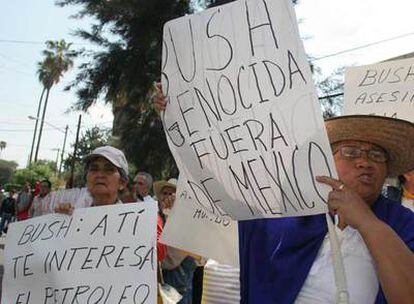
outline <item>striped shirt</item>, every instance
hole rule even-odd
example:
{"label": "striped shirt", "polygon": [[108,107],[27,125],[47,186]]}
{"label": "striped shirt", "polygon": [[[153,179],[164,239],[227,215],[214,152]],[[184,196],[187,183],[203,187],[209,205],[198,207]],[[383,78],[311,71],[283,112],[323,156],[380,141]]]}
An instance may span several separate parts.
{"label": "striped shirt", "polygon": [[203,289],[202,304],[223,304],[240,303],[240,292],[239,269],[230,266],[224,265],[210,259],[207,262],[204,268]]}

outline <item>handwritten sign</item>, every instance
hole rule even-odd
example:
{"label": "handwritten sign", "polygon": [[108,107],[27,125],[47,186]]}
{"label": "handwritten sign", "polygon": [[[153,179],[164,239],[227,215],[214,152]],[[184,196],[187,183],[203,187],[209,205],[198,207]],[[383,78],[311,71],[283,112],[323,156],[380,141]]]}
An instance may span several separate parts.
{"label": "handwritten sign", "polygon": [[414,58],[385,62],[372,65],[347,68],[345,75],[344,114],[348,115],[355,114],[367,114],[398,118],[414,122]]}
{"label": "handwritten sign", "polygon": [[4,254],[4,273],[2,303],[46,304],[83,303],[156,303],[156,225],[157,207],[154,202],[144,204],[131,204],[77,209],[72,216],[60,214],[51,214],[12,224],[7,235]]}
{"label": "handwritten sign", "polygon": [[315,175],[335,176],[332,157],[314,87],[309,66],[300,40],[292,3],[288,0],[248,0],[234,2],[193,15],[183,17],[166,23],[164,27],[163,46],[162,85],[168,101],[166,110],[162,117],[170,148],[197,205],[215,215],[223,217],[228,215],[237,220],[268,217],[292,216],[322,213],[327,211],[325,199],[330,189],[315,182]]}
{"label": "handwritten sign", "polygon": [[[200,255],[204,257],[213,259],[223,264],[239,268],[238,234],[238,229],[237,222],[228,217],[220,217],[209,212],[201,207],[197,207],[193,199],[190,189],[186,189],[186,185],[180,185],[179,182],[178,187],[182,190],[178,194],[175,202],[164,228],[161,240],[164,244]],[[180,178],[181,182],[187,179]]]}

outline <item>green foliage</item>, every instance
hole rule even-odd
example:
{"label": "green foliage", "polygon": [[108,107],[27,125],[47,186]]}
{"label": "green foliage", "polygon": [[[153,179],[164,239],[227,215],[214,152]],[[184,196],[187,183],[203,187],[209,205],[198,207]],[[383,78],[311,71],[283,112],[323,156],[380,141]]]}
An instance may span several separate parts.
{"label": "green foliage", "polygon": [[11,180],[13,184],[23,185],[27,180],[33,186],[37,180],[38,181],[45,179],[49,179],[53,184],[56,180],[55,175],[55,162],[44,160],[42,160],[31,164],[25,168],[16,170]]}
{"label": "green foliage", "polygon": [[152,111],[146,95],[155,80],[159,79],[161,62],[162,32],[164,23],[170,20],[189,13],[192,9],[190,0],[173,0],[169,1],[161,0],[131,0],[117,1],[95,0],[59,0],[58,5],[76,5],[81,8],[77,17],[91,16],[97,21],[89,30],[79,30],[77,34],[91,43],[98,45],[104,50],[90,53],[84,52],[85,60],[74,82],[66,88],[76,90],[78,101],[74,108],[86,110],[102,96],[106,103],[112,104],[114,116],[114,124],[113,135],[119,139],[119,147],[125,151],[128,159],[132,160],[138,169],[146,170],[154,175],[159,176],[171,167],[175,168],[174,161],[170,153],[157,115]]}
{"label": "green foliage", "polygon": [[324,118],[340,115],[341,108],[343,103],[344,77],[345,68],[339,68],[330,75],[321,79],[320,72],[318,69],[314,69],[314,76],[316,79],[316,87],[318,94],[320,103]]}
{"label": "green foliage", "polygon": [[63,39],[59,41],[52,41],[50,40],[46,41],[46,49],[42,53],[44,57],[42,61],[38,62],[38,79],[46,89],[50,89],[52,85],[58,83],[64,73],[70,69],[73,65],[73,59],[77,56],[77,52],[70,50],[72,43],[67,43]]}
{"label": "green foliage", "polygon": [[[76,155],[75,162],[79,163],[82,162],[82,159],[91,153],[96,148],[107,144],[109,139],[110,131],[106,129],[101,129],[96,126],[86,130],[84,134],[82,134],[78,142]],[[63,165],[65,170],[69,170],[73,159],[73,153],[69,153],[68,157],[64,161]],[[75,143],[71,145],[73,151]]]}
{"label": "green foliage", "polygon": [[6,183],[3,188],[4,190],[8,192],[9,191],[12,189],[16,191],[19,191],[22,187],[22,185],[21,184],[7,183]]}
{"label": "green foliage", "polygon": [[0,160],[0,185],[3,185],[9,182],[13,175],[18,165],[16,162],[12,161]]}
{"label": "green foliage", "polygon": [[93,17],[96,21],[89,30],[78,30],[77,35],[101,47],[105,50],[91,53],[84,52],[83,56],[88,56],[88,60],[80,68],[81,72],[77,76],[73,84],[67,88],[76,88],[79,101],[76,105],[77,109],[87,110],[102,94],[105,101],[116,106],[122,106],[126,104],[140,104],[154,80],[159,77],[160,64],[161,60],[162,32],[163,24],[170,19],[189,13],[190,7],[190,0],[173,0],[169,1],[161,0],[128,0],[118,1],[96,0],[60,0],[56,3],[61,6],[70,5],[76,5],[82,8],[76,17],[80,18],[87,16]]}

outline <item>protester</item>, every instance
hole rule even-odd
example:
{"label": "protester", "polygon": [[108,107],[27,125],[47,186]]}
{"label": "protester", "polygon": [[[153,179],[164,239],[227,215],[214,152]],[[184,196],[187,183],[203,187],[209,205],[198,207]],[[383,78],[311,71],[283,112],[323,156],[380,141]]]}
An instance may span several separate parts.
{"label": "protester", "polygon": [[[4,191],[4,190],[1,184],[0,185],[0,204],[2,203],[5,198]],[[0,207],[1,209],[1,204]]]}
{"label": "protester", "polygon": [[397,186],[387,186],[385,196],[400,203],[404,206],[414,211],[414,170],[405,173],[399,176],[398,175],[399,185]]}
{"label": "protester", "polygon": [[156,201],[150,196],[150,191],[153,185],[153,179],[151,175],[149,173],[145,172],[138,172],[134,179],[134,183],[136,191],[135,191],[138,201],[152,202]]}
{"label": "protester", "polygon": [[[182,296],[182,298],[179,303],[182,304],[192,304],[192,286],[193,275],[197,265],[195,256],[189,253],[173,247],[167,246],[167,254],[161,265],[164,281],[176,289]],[[176,189],[177,179],[170,179],[167,181],[156,181],[154,184],[154,191],[159,203],[160,208],[165,217],[168,217],[169,212],[175,202]]]}
{"label": "protester", "polygon": [[156,181],[154,184],[154,191],[155,195],[158,200],[159,207],[161,211],[164,215],[168,216],[173,205],[174,205],[175,199],[177,179],[173,178],[172,178],[167,181],[162,180],[160,181]]}
{"label": "protester", "polygon": [[[90,207],[117,204],[121,204],[122,202],[118,197],[118,192],[124,189],[128,182],[128,164],[123,152],[111,146],[103,146],[97,148],[89,155],[84,159],[86,174],[86,178],[87,188],[92,198],[92,203]],[[165,257],[166,251],[166,246],[158,242],[162,232],[162,226],[159,220],[157,226],[157,258],[160,262]],[[70,203],[61,203],[56,206],[55,211],[60,213],[71,214],[73,210],[73,205]]]}
{"label": "protester", "polygon": [[123,191],[120,192],[119,196],[120,200],[124,203],[133,203],[137,201],[135,193],[135,187],[134,183],[129,181],[123,190]]}
{"label": "protester", "polygon": [[51,188],[51,183],[49,180],[45,179],[40,182],[40,190],[38,195],[34,198],[32,203],[30,209],[29,213],[30,217],[35,217],[50,213],[51,211],[49,207],[51,200],[50,194]]}
{"label": "protester", "polygon": [[12,222],[16,214],[17,204],[16,200],[14,197],[15,193],[15,189],[11,189],[10,188],[9,193],[7,198],[3,200],[0,210],[1,221],[0,222],[0,237],[4,231],[9,223]]}
{"label": "protester", "polygon": [[22,189],[18,194],[17,201],[17,220],[19,221],[27,219],[29,216],[29,212],[33,198],[31,191],[30,184],[27,180]]}
{"label": "protester", "polygon": [[[381,196],[381,189],[386,176],[396,176],[414,168],[414,125],[406,121],[383,117],[355,115],[334,118],[326,121],[326,126],[339,178],[317,177],[317,181],[332,187],[327,203],[331,214],[335,214],[339,217],[338,233],[341,240],[341,246],[351,303],[414,303],[414,232],[414,213],[400,205]],[[330,254],[331,250],[327,233],[325,215],[302,217],[243,221],[239,222],[241,280],[242,303],[336,303],[336,291],[333,268]]]}
{"label": "protester", "polygon": [[33,197],[37,196],[40,192],[41,183],[40,181],[36,181],[34,187],[33,193]]}

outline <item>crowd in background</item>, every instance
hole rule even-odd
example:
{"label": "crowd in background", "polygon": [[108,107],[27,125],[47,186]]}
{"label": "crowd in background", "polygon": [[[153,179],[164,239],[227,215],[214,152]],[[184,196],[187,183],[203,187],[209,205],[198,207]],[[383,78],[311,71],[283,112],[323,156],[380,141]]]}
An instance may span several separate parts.
{"label": "crowd in background", "polygon": [[[96,149],[85,160],[87,187],[93,198],[91,206],[96,206],[110,204],[138,202],[158,202],[159,209],[157,233],[159,238],[176,199],[177,179],[162,180],[154,181],[152,175],[146,172],[138,172],[133,179],[128,177],[128,164],[122,151],[109,146],[105,146]],[[220,264],[212,260],[208,261],[202,257],[182,250],[157,243],[159,271],[163,281],[176,289],[182,297],[180,303],[186,304],[195,303],[201,303],[203,297],[203,303],[240,303],[239,269]],[[0,235],[7,232],[7,227],[9,223],[15,220],[19,221],[46,214],[50,203],[51,183],[47,179],[37,182],[33,186],[27,181],[20,191],[10,190],[1,202],[0,213]],[[404,205],[414,211],[414,170],[401,175],[396,179],[394,179],[394,186],[384,185],[383,194]],[[74,209],[72,204],[62,204],[54,211],[68,213]],[[203,276],[210,278],[204,280],[204,295],[203,292]],[[219,287],[215,282],[221,282]],[[220,294],[220,290],[226,292]]]}

